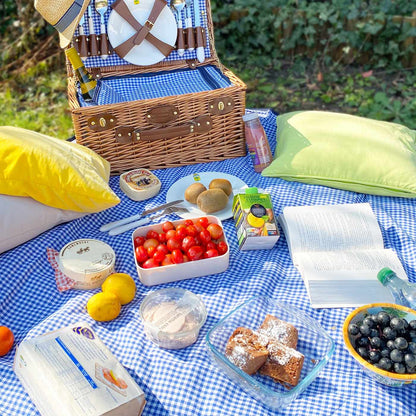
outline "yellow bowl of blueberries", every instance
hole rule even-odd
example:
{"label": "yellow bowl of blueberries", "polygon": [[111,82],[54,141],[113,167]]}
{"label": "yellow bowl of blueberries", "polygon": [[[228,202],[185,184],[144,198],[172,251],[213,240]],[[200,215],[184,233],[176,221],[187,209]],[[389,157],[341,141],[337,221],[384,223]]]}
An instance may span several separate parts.
{"label": "yellow bowl of blueberries", "polygon": [[388,386],[395,387],[416,383],[416,311],[401,305],[386,303],[376,303],[362,306],[351,312],[346,319],[343,326],[343,335],[346,347],[352,356],[362,368],[365,373],[378,382]]}
{"label": "yellow bowl of blueberries", "polygon": [[214,365],[224,373],[250,396],[258,400],[265,406],[275,411],[285,408],[297,398],[318,376],[334,352],[334,342],[319,323],[294,306],[287,303],[283,303],[266,296],[256,296],[238,306],[210,329],[206,336],[206,344],[209,355]]}

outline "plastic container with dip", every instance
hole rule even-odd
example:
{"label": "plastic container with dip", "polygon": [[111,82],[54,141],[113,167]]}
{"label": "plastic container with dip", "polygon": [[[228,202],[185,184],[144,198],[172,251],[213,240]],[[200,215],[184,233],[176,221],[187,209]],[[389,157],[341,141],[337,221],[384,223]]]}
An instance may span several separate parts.
{"label": "plastic container with dip", "polygon": [[115,254],[112,248],[107,244],[99,240],[91,239],[80,239],[69,243],[62,248],[59,254],[58,262],[60,270],[67,276],[75,281],[74,289],[93,289],[99,287],[110,274],[114,272],[115,258]]}
{"label": "plastic container with dip", "polygon": [[161,182],[153,173],[146,169],[135,169],[120,175],[120,187],[123,192],[130,198],[136,201],[141,201],[152,197],[158,194],[161,186]]}
{"label": "plastic container with dip", "polygon": [[205,306],[201,299],[196,295],[189,291],[179,288],[167,288],[152,292],[144,299],[140,307],[140,315],[144,325],[144,329],[146,334],[149,339],[161,348],[170,349],[179,349],[184,348],[196,342],[200,329],[206,321],[207,314]]}

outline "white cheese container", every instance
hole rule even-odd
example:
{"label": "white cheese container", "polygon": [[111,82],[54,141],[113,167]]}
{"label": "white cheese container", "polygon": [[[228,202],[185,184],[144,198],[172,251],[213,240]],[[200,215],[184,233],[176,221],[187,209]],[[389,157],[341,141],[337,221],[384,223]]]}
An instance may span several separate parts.
{"label": "white cheese container", "polygon": [[112,248],[107,244],[99,240],[91,239],[80,239],[69,243],[62,248],[59,254],[58,262],[60,270],[67,276],[75,281],[74,289],[93,289],[99,287],[110,274],[114,272],[115,260],[115,254]]}
{"label": "white cheese container", "polygon": [[14,371],[42,416],[137,416],[141,414],[146,402],[144,393],[134,380],[111,352],[93,331],[87,323],[81,322],[59,329],[32,339],[22,341],[17,349],[14,361]]}
{"label": "white cheese container", "polygon": [[141,201],[152,197],[158,194],[161,187],[161,183],[159,179],[150,171],[146,169],[135,169],[120,175],[119,181],[121,190],[131,199],[137,201]]}

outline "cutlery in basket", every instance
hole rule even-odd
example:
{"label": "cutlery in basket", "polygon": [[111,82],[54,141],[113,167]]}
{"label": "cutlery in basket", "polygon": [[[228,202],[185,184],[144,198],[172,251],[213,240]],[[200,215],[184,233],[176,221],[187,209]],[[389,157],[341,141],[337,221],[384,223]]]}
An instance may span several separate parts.
{"label": "cutlery in basket", "polygon": [[101,55],[100,55],[102,59],[106,59],[108,56],[108,47],[106,29],[104,16],[108,9],[108,0],[95,0],[95,8],[97,12],[101,17],[100,18],[101,33],[100,40],[100,47]]}

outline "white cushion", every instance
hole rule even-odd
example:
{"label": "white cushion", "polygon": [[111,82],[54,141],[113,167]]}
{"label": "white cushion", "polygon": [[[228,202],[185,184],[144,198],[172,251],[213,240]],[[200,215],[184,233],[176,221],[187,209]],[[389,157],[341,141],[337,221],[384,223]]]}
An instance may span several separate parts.
{"label": "white cushion", "polygon": [[23,197],[6,195],[0,194],[0,253],[13,248],[33,238],[57,225],[86,215],[85,213],[59,209],[45,205],[29,197]]}

